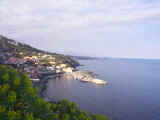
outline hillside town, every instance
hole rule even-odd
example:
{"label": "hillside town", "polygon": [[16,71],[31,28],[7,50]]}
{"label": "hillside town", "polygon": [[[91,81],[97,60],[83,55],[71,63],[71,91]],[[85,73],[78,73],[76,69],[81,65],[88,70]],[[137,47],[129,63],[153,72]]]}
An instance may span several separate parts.
{"label": "hillside town", "polygon": [[76,69],[77,66],[79,66],[79,63],[71,57],[59,54],[53,53],[49,53],[35,48],[25,44],[17,42],[13,40],[0,36],[0,64],[4,64],[9,67],[12,68],[16,68],[18,71],[27,73],[27,74],[30,78],[32,81],[37,82],[41,81],[45,76],[50,77],[54,76],[53,77],[57,76],[61,77],[62,74],[66,76],[66,74],[72,77],[73,79],[78,80],[85,82],[91,82],[97,84],[107,84],[107,82],[103,80],[96,79],[96,77],[92,75],[92,73],[91,72],[81,71]]}
{"label": "hillside town", "polygon": [[75,66],[75,61],[66,56],[65,56],[58,54],[53,54],[45,52],[29,46],[25,44],[20,43],[13,40],[11,40],[2,36],[0,36],[0,64],[4,64],[9,67],[18,69],[20,72],[24,72],[28,74],[31,79],[31,80],[38,81],[42,75],[56,75],[64,73],[71,73],[75,70],[76,64]]}
{"label": "hillside town", "polygon": [[67,73],[71,73],[76,69],[67,63],[64,63],[56,62],[56,58],[50,55],[46,54],[39,53],[38,56],[27,56],[21,57],[23,54],[23,52],[21,52],[17,54],[16,55],[11,53],[9,51],[7,52],[0,52],[0,64],[4,64],[8,66],[8,67],[17,68],[20,72],[24,72],[27,73],[32,80],[39,80],[40,75],[43,74],[58,74]]}

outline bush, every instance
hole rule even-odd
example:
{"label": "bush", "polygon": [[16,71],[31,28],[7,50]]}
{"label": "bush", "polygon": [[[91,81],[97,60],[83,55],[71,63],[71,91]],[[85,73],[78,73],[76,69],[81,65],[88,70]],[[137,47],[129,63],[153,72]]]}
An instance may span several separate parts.
{"label": "bush", "polygon": [[105,116],[99,115],[91,115],[91,116],[87,113],[79,109],[77,103],[73,102],[73,103],[65,99],[58,102],[54,104],[46,101],[38,95],[37,90],[37,89],[32,86],[32,83],[28,76],[24,73],[19,73],[17,70],[13,69],[9,69],[4,66],[5,65],[0,65],[0,119],[3,120],[106,120]]}

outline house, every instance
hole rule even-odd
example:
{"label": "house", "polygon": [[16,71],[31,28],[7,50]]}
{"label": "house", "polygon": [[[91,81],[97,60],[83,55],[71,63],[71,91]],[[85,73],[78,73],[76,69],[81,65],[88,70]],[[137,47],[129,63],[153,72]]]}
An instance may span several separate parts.
{"label": "house", "polygon": [[25,53],[21,52],[18,54],[22,55]]}
{"label": "house", "polygon": [[67,64],[60,64],[60,67],[63,68],[67,67]]}
{"label": "house", "polygon": [[56,70],[52,67],[48,66],[47,69],[48,70]]}
{"label": "house", "polygon": [[40,57],[44,58],[48,57],[47,53],[46,55],[45,53],[44,55]]}
{"label": "house", "polygon": [[21,65],[25,63],[27,61],[24,59],[18,59],[17,63],[18,61],[18,64],[22,64]]}
{"label": "house", "polygon": [[39,58],[36,56],[25,56],[24,59],[33,60],[35,59],[36,60]]}
{"label": "house", "polygon": [[33,58],[30,56],[25,56],[24,59],[25,59],[29,60]]}
{"label": "house", "polygon": [[61,69],[61,66],[56,66],[56,69]]}
{"label": "house", "polygon": [[62,72],[61,70],[56,70],[56,74],[58,74]]}
{"label": "house", "polygon": [[49,62],[51,65],[55,65],[57,63],[55,61],[51,61]]}
{"label": "house", "polygon": [[24,64],[25,60],[23,59],[18,58],[14,57],[10,57],[6,62],[5,60],[5,64],[16,64],[17,65]]}
{"label": "house", "polygon": [[37,56],[33,56],[30,58],[34,59],[38,59],[38,57]]}
{"label": "house", "polygon": [[65,68],[63,68],[63,71],[67,73],[72,73],[74,69],[75,68],[69,67]]}
{"label": "house", "polygon": [[38,56],[41,56],[41,53],[38,53]]}

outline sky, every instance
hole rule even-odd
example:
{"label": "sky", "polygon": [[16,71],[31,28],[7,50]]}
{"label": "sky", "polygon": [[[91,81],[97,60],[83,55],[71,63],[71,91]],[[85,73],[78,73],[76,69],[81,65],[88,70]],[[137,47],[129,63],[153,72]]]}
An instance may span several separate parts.
{"label": "sky", "polygon": [[133,58],[145,58],[160,59],[160,0],[0,0],[0,34],[24,43],[26,43],[38,48],[52,52],[65,53],[63,54],[80,55],[102,57],[110,57]]}

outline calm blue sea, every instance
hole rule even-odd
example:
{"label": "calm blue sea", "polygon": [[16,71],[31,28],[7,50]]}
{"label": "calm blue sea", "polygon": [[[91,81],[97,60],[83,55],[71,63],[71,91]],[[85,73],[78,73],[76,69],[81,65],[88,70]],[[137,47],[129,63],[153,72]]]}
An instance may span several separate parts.
{"label": "calm blue sea", "polygon": [[80,63],[84,65],[84,66],[79,67],[79,69],[88,70],[93,72],[97,74],[98,78],[108,81],[109,84],[106,86],[100,86],[89,83],[84,83],[79,81],[73,80],[53,80],[49,81],[46,93],[49,98],[55,100],[66,98],[72,101],[77,101],[81,109],[88,111],[90,113],[100,113],[105,115],[115,120],[160,120],[160,60],[149,60],[127,59],[98,59],[96,60],[79,60]]}

